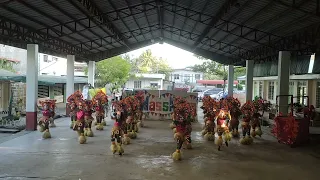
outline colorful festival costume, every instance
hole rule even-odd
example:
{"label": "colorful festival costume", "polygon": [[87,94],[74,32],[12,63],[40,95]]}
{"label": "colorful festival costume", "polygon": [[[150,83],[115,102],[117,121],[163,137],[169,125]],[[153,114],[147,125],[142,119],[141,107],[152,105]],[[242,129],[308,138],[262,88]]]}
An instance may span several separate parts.
{"label": "colorful festival costume", "polygon": [[87,100],[85,101],[84,110],[84,114],[85,126],[84,135],[89,137],[93,137],[94,135],[91,128],[93,119],[92,114],[93,110],[92,109],[92,102],[91,100]]}
{"label": "colorful festival costume", "polygon": [[124,152],[124,150],[122,146],[122,138],[124,134],[120,126],[122,126],[117,122],[115,122],[111,132],[111,143],[112,143],[110,148],[113,154],[118,153],[119,153],[120,157]]}
{"label": "colorful festival costume", "polygon": [[40,103],[42,106],[43,107],[42,112],[42,117],[40,119],[39,124],[40,128],[40,132],[43,132],[43,136],[42,136],[44,139],[51,138],[51,135],[49,131],[49,125],[50,119],[52,115],[52,111],[51,113],[50,108],[52,101],[47,100],[45,101],[40,101]]}
{"label": "colorful festival costume", "polygon": [[77,91],[71,95],[67,98],[68,106],[68,107],[70,110],[69,117],[70,115],[71,121],[70,128],[72,129],[74,126],[74,124],[76,121],[77,120],[76,115],[78,109],[77,108],[77,104],[78,102],[83,100],[83,96],[81,92],[79,91]]}
{"label": "colorful festival costume", "polygon": [[82,144],[86,143],[86,137],[84,136],[85,120],[85,111],[84,109],[85,101],[81,100],[83,101],[78,101],[77,107],[78,105],[78,110],[76,114],[76,118],[77,118],[76,122],[74,124],[73,130],[78,132],[79,138],[79,143]]}
{"label": "colorful festival costume", "polygon": [[[228,141],[232,140],[231,139],[231,135],[229,131],[229,122],[231,119],[230,113],[229,113],[227,109],[222,108],[219,113],[217,117],[216,118],[217,129],[218,139],[217,138],[216,143],[218,146],[218,150],[220,151],[223,143],[223,139],[224,139],[225,145],[228,146]],[[222,137],[223,135],[224,137],[224,138]]]}
{"label": "colorful festival costume", "polygon": [[259,99],[253,102],[254,108],[255,106],[255,111],[252,118],[251,123],[251,136],[254,137],[257,135],[261,137],[262,133],[260,122],[260,120],[262,117],[262,115],[258,112],[263,110],[263,100]]}
{"label": "colorful festival costume", "polygon": [[255,108],[252,102],[251,101],[247,101],[246,103],[242,105],[241,109],[243,116],[243,120],[241,124],[242,128],[243,137],[240,139],[240,143],[245,145],[249,145],[253,143],[253,140],[250,135],[251,127],[251,126],[250,122],[253,116],[255,109]]}
{"label": "colorful festival costume", "polygon": [[48,99],[50,100],[46,100],[50,102],[50,108],[49,106],[50,116],[50,127],[56,127],[56,126],[54,122],[55,111],[56,105],[56,100],[54,99]]}
{"label": "colorful festival costume", "polygon": [[239,135],[238,128],[240,123],[239,119],[241,114],[241,108],[240,110],[241,105],[240,101],[238,99],[231,97],[227,97],[225,100],[227,104],[228,108],[230,111],[231,118],[229,126],[229,131],[232,132],[232,136],[235,137],[239,137]]}
{"label": "colorful festival costume", "polygon": [[97,122],[96,129],[99,130],[103,130],[103,126],[102,122],[104,119],[104,104],[109,102],[108,101],[106,94],[101,91],[100,91],[95,94],[95,95],[92,99],[93,106],[95,111],[96,120]]}
{"label": "colorful festival costume", "polygon": [[136,116],[137,122],[137,126],[140,127],[144,127],[144,123],[142,117],[143,119],[143,113],[144,99],[144,95],[143,91],[139,91],[135,96],[136,100],[138,100],[138,105],[139,103],[138,107],[139,107],[137,110]]}
{"label": "colorful festival costume", "polygon": [[174,101],[174,121],[173,121],[176,127],[176,132],[174,135],[174,139],[176,140],[177,146],[176,151],[172,154],[172,158],[175,160],[181,160],[181,153],[180,151],[182,147],[183,143],[185,143],[188,150],[192,148],[191,143],[191,133],[192,131],[191,120],[190,116],[194,110],[194,109],[185,99],[178,97],[176,97]]}
{"label": "colorful festival costume", "polygon": [[123,133],[123,136],[122,143],[127,145],[130,144],[131,139],[130,138],[127,132],[127,125],[126,121],[127,117],[127,113],[125,113],[124,108],[125,110],[125,105],[123,101],[113,102],[114,109],[113,118],[118,124]]}
{"label": "colorful festival costume", "polygon": [[135,139],[137,137],[137,133],[139,130],[139,128],[137,124],[138,123],[137,114],[139,111],[140,106],[139,101],[139,100],[134,97],[136,96],[128,96],[120,101],[123,105],[124,103],[124,111],[127,116],[126,121],[128,134],[131,139]]}
{"label": "colorful festival costume", "polygon": [[202,132],[202,134],[206,140],[210,141],[214,141],[215,139],[215,118],[217,114],[218,106],[219,108],[219,103],[209,96],[208,96],[203,99],[203,106],[200,108],[203,109],[204,117],[204,124],[205,122]]}

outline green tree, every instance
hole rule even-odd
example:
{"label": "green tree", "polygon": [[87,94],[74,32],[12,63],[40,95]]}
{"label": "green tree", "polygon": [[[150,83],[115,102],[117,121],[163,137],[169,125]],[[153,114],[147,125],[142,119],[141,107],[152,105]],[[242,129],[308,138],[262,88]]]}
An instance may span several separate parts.
{"label": "green tree", "polygon": [[116,56],[114,57],[100,61],[96,63],[95,78],[95,83],[97,87],[103,87],[108,83],[112,84],[111,85],[111,91],[115,91],[116,90],[126,83],[129,78],[131,66],[130,63],[120,56]]}
{"label": "green tree", "polygon": [[17,64],[17,62],[11,61],[5,58],[0,58],[0,69],[2,69],[13,72],[17,72],[16,71],[13,66],[15,65],[13,64]]}
{"label": "green tree", "polygon": [[[205,76],[206,79],[227,79],[228,77],[228,73],[227,66],[224,65],[214,61],[204,58],[200,56],[195,55],[197,58],[204,61],[202,64],[191,67],[194,71],[196,71],[203,72]],[[246,68],[244,67],[235,67],[234,70],[234,78],[236,79],[240,76],[244,76],[246,73]]]}
{"label": "green tree", "polygon": [[139,73],[156,73],[165,74],[167,79],[172,70],[168,64],[167,60],[160,57],[160,58],[153,56],[153,55],[150,49],[149,49],[145,51],[137,58],[132,58],[128,55],[124,55],[124,59],[126,59],[131,65],[131,72],[132,74]]}
{"label": "green tree", "polygon": [[[197,55],[194,56],[197,57],[197,58],[204,61],[202,64],[191,67],[194,71],[203,72],[206,79],[210,79],[208,80],[215,79],[223,79],[224,81],[224,88],[225,86],[226,80],[228,79],[228,75],[227,66],[224,65],[219,63],[212,60],[207,59]],[[242,76],[246,74],[246,68],[244,67],[235,67],[234,70],[234,78],[236,79],[240,76]]]}

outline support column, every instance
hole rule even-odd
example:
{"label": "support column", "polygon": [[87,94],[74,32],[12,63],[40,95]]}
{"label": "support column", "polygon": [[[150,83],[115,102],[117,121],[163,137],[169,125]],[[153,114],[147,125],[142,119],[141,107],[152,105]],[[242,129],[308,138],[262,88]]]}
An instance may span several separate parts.
{"label": "support column", "polygon": [[92,85],[94,88],[95,76],[95,62],[93,61],[89,61],[88,66],[88,83]]}
{"label": "support column", "polygon": [[[74,93],[74,68],[75,56],[73,55],[67,55],[67,75],[66,92],[65,96],[66,100],[67,100],[67,99],[70,95]],[[69,109],[67,105],[66,111],[66,115],[69,115]],[[66,102],[67,104],[67,101]]]}
{"label": "support column", "polygon": [[38,57],[39,59],[38,52],[38,45],[36,44],[28,44],[27,47],[27,61],[26,82],[26,130],[29,131],[33,131],[37,130],[37,109],[38,89]]}
{"label": "support column", "polygon": [[54,99],[54,86],[49,86],[49,97],[50,99]]}
{"label": "support column", "polygon": [[246,101],[252,101],[253,99],[253,73],[254,61],[252,60],[246,60]]}
{"label": "support column", "polygon": [[234,67],[233,65],[229,65],[228,68],[228,96],[233,97],[234,81]]}
{"label": "support column", "polygon": [[289,95],[289,91],[290,71],[290,61],[291,53],[288,51],[281,51],[279,52],[278,69],[278,91],[277,95],[280,95],[278,99],[279,111],[280,112],[284,115],[287,115],[288,113],[288,96],[280,96],[283,95]]}

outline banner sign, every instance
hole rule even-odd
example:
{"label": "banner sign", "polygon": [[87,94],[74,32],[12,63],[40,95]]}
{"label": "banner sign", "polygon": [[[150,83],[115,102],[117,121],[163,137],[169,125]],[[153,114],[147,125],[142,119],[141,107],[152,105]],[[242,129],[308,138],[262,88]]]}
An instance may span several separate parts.
{"label": "banner sign", "polygon": [[[171,115],[173,112],[173,102],[175,97],[182,97],[184,98],[196,108],[197,108],[197,102],[198,104],[197,97],[198,93],[190,93],[182,91],[162,90],[143,90],[144,94],[144,100],[143,111],[147,117],[147,119],[171,119]],[[126,96],[133,95],[137,93],[139,91],[132,91],[132,94],[126,94]]]}

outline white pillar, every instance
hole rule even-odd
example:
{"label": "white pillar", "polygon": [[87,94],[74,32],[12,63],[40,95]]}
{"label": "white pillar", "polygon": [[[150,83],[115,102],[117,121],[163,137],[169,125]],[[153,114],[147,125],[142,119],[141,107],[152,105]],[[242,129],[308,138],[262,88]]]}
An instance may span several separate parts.
{"label": "white pillar", "polygon": [[37,130],[37,109],[38,89],[38,57],[39,59],[38,52],[38,45],[36,44],[28,44],[27,47],[27,61],[26,82],[26,130],[32,131]]}
{"label": "white pillar", "polygon": [[[289,90],[290,70],[290,63],[291,53],[288,51],[281,51],[279,52],[278,69],[278,91],[277,95],[280,95],[278,99],[279,111],[280,112],[284,115],[287,115],[288,113],[288,100]],[[283,95],[285,96],[280,96]]]}
{"label": "white pillar", "polygon": [[67,55],[67,75],[66,92],[66,98],[65,96],[66,100],[70,95],[74,93],[74,68],[75,56],[73,55]]}
{"label": "white pillar", "polygon": [[88,66],[88,83],[92,85],[94,88],[95,76],[95,62],[93,61],[89,61]]}
{"label": "white pillar", "polygon": [[246,101],[252,101],[253,99],[253,73],[254,61],[252,60],[246,60]]}
{"label": "white pillar", "polygon": [[228,96],[233,97],[233,93],[234,79],[234,67],[233,65],[229,65],[228,68]]}

